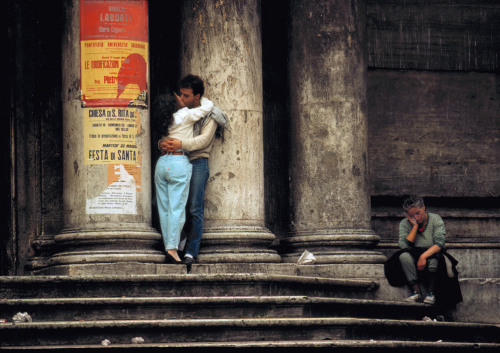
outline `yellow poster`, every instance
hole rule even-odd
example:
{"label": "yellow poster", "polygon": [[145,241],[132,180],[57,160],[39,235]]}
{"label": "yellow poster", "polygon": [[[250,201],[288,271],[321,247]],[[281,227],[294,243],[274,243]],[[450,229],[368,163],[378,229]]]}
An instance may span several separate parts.
{"label": "yellow poster", "polygon": [[140,109],[132,108],[87,108],[83,109],[84,115],[84,156],[85,164],[125,164],[140,165],[140,151],[136,141],[136,137],[140,132]]}
{"label": "yellow poster", "polygon": [[148,78],[148,31],[147,0],[126,1],[112,0],[80,0],[80,31],[82,104],[87,107],[113,106],[118,107],[147,107]]}
{"label": "yellow poster", "polygon": [[83,95],[81,100],[88,106],[133,106],[144,107],[147,103],[147,91],[148,43],[128,40],[90,40],[81,42],[81,54],[82,79],[81,83]]}

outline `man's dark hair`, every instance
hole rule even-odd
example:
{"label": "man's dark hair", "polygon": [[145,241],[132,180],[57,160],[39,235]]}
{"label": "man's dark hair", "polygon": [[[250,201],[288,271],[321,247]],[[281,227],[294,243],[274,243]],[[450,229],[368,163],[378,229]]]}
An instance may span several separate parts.
{"label": "man's dark hair", "polygon": [[403,203],[403,208],[407,213],[411,208],[415,207],[419,207],[420,208],[424,206],[424,201],[422,197],[415,195],[410,195],[406,197]]}
{"label": "man's dark hair", "polygon": [[185,76],[180,82],[180,88],[185,88],[192,89],[194,95],[200,94],[200,98],[204,95],[204,91],[205,89],[203,80],[198,76],[189,74],[190,75]]}

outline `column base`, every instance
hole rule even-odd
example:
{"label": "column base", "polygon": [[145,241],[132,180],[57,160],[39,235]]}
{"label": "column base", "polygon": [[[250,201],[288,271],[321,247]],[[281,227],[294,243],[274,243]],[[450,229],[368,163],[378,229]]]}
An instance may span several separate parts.
{"label": "column base", "polygon": [[187,270],[186,265],[177,265],[161,263],[150,263],[128,262],[124,262],[116,263],[98,263],[80,264],[58,265],[32,271],[29,272],[30,275],[41,276],[117,276],[140,275],[182,274],[187,274]]}
{"label": "column base", "polygon": [[326,230],[300,231],[292,233],[282,241],[282,243],[287,252],[282,256],[282,262],[287,263],[293,263],[297,262],[302,253],[306,250],[314,255],[316,264],[380,264],[385,262],[386,258],[383,253],[372,250],[381,239],[371,229],[327,229]]}
{"label": "column base", "polygon": [[246,226],[234,227],[231,226],[227,227],[222,227],[206,229],[203,233],[200,251],[198,258],[198,263],[277,263],[281,262],[281,258],[275,250],[268,249],[275,239],[275,235],[263,227],[255,226]]}
{"label": "column base", "polygon": [[114,230],[104,229],[66,229],[54,237],[54,240],[57,250],[48,261],[48,266],[105,263],[121,263],[125,262],[144,263],[165,263],[165,254],[162,248],[161,234],[151,227],[143,227],[143,229],[139,226],[129,230],[125,229]]}
{"label": "column base", "polygon": [[26,271],[32,271],[48,267],[48,263],[51,257],[55,250],[54,239],[54,234],[43,234],[29,245],[31,245],[30,257],[28,261],[25,266]]}

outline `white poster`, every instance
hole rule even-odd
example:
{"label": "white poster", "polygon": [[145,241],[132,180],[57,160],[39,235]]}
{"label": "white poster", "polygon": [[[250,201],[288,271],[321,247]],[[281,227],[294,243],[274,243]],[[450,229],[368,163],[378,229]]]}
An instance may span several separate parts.
{"label": "white poster", "polygon": [[115,173],[119,174],[119,179],[108,186],[100,195],[93,199],[87,199],[86,208],[86,214],[137,214],[136,199],[136,183],[134,177],[129,174],[123,165],[116,165],[115,168],[117,169]]}

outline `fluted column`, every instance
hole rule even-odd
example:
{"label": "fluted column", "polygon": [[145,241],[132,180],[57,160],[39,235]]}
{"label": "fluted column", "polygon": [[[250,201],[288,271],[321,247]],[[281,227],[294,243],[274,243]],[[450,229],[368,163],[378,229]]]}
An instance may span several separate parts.
{"label": "fluted column", "polygon": [[[113,105],[116,97],[123,98],[123,94],[130,86],[118,86],[118,95],[110,96],[110,106],[86,107],[81,91],[82,78],[79,11],[79,0],[67,1],[62,55],[63,90],[64,190],[64,229],[54,238],[58,251],[48,260],[53,272],[59,274],[110,273],[112,267],[119,271],[121,263],[164,263],[164,253],[161,247],[161,235],[152,227],[151,194],[151,172],[149,114],[147,102],[141,101],[133,108]],[[127,21],[135,20],[126,8],[114,7],[110,10],[106,5],[100,15],[100,28],[123,28],[127,31]],[[111,56],[102,55],[103,62],[117,57],[123,68],[128,65],[126,75],[143,89],[145,80],[135,72],[144,72],[144,55],[131,55],[122,61],[115,51]],[[88,132],[93,128],[106,125],[118,132],[104,142],[96,142],[102,136]],[[124,43],[117,39],[108,44],[115,37],[102,37],[102,42],[89,44],[97,51],[112,45],[118,47]],[[103,150],[91,152],[86,144],[93,144]],[[126,48],[148,45],[130,41]],[[96,64],[85,63],[87,69],[92,69],[100,63],[96,58]],[[107,24],[111,12],[116,24]],[[95,123],[84,122],[90,117],[97,119]],[[114,141],[121,151],[111,150]],[[105,77],[99,77],[99,72],[95,79],[112,80]],[[121,137],[133,141],[129,142],[119,141]],[[111,118],[101,120],[102,114]],[[112,85],[102,86],[107,88],[117,87]],[[121,75],[117,67],[115,74]]]}
{"label": "fluted column", "polygon": [[351,0],[295,0],[291,2],[289,69],[291,97],[291,164],[290,169],[292,204],[292,231],[284,241],[289,253],[282,255],[283,262],[294,262],[305,249],[312,252],[317,259],[316,263],[379,263],[385,260],[383,255],[372,250],[380,238],[370,229],[370,203],[368,185],[366,76],[365,25],[365,7],[363,1]]}
{"label": "fluted column", "polygon": [[204,232],[199,257],[199,262],[280,262],[280,257],[276,252],[267,249],[276,237],[265,226],[264,202],[263,147],[262,121],[263,115],[262,66],[259,0],[226,1],[208,0],[196,1],[183,1],[182,24],[182,46],[181,57],[183,74],[190,73],[200,75],[207,83],[206,96],[227,113],[230,119],[229,131],[225,134],[226,142],[216,141],[210,157],[210,176],[206,193]]}

